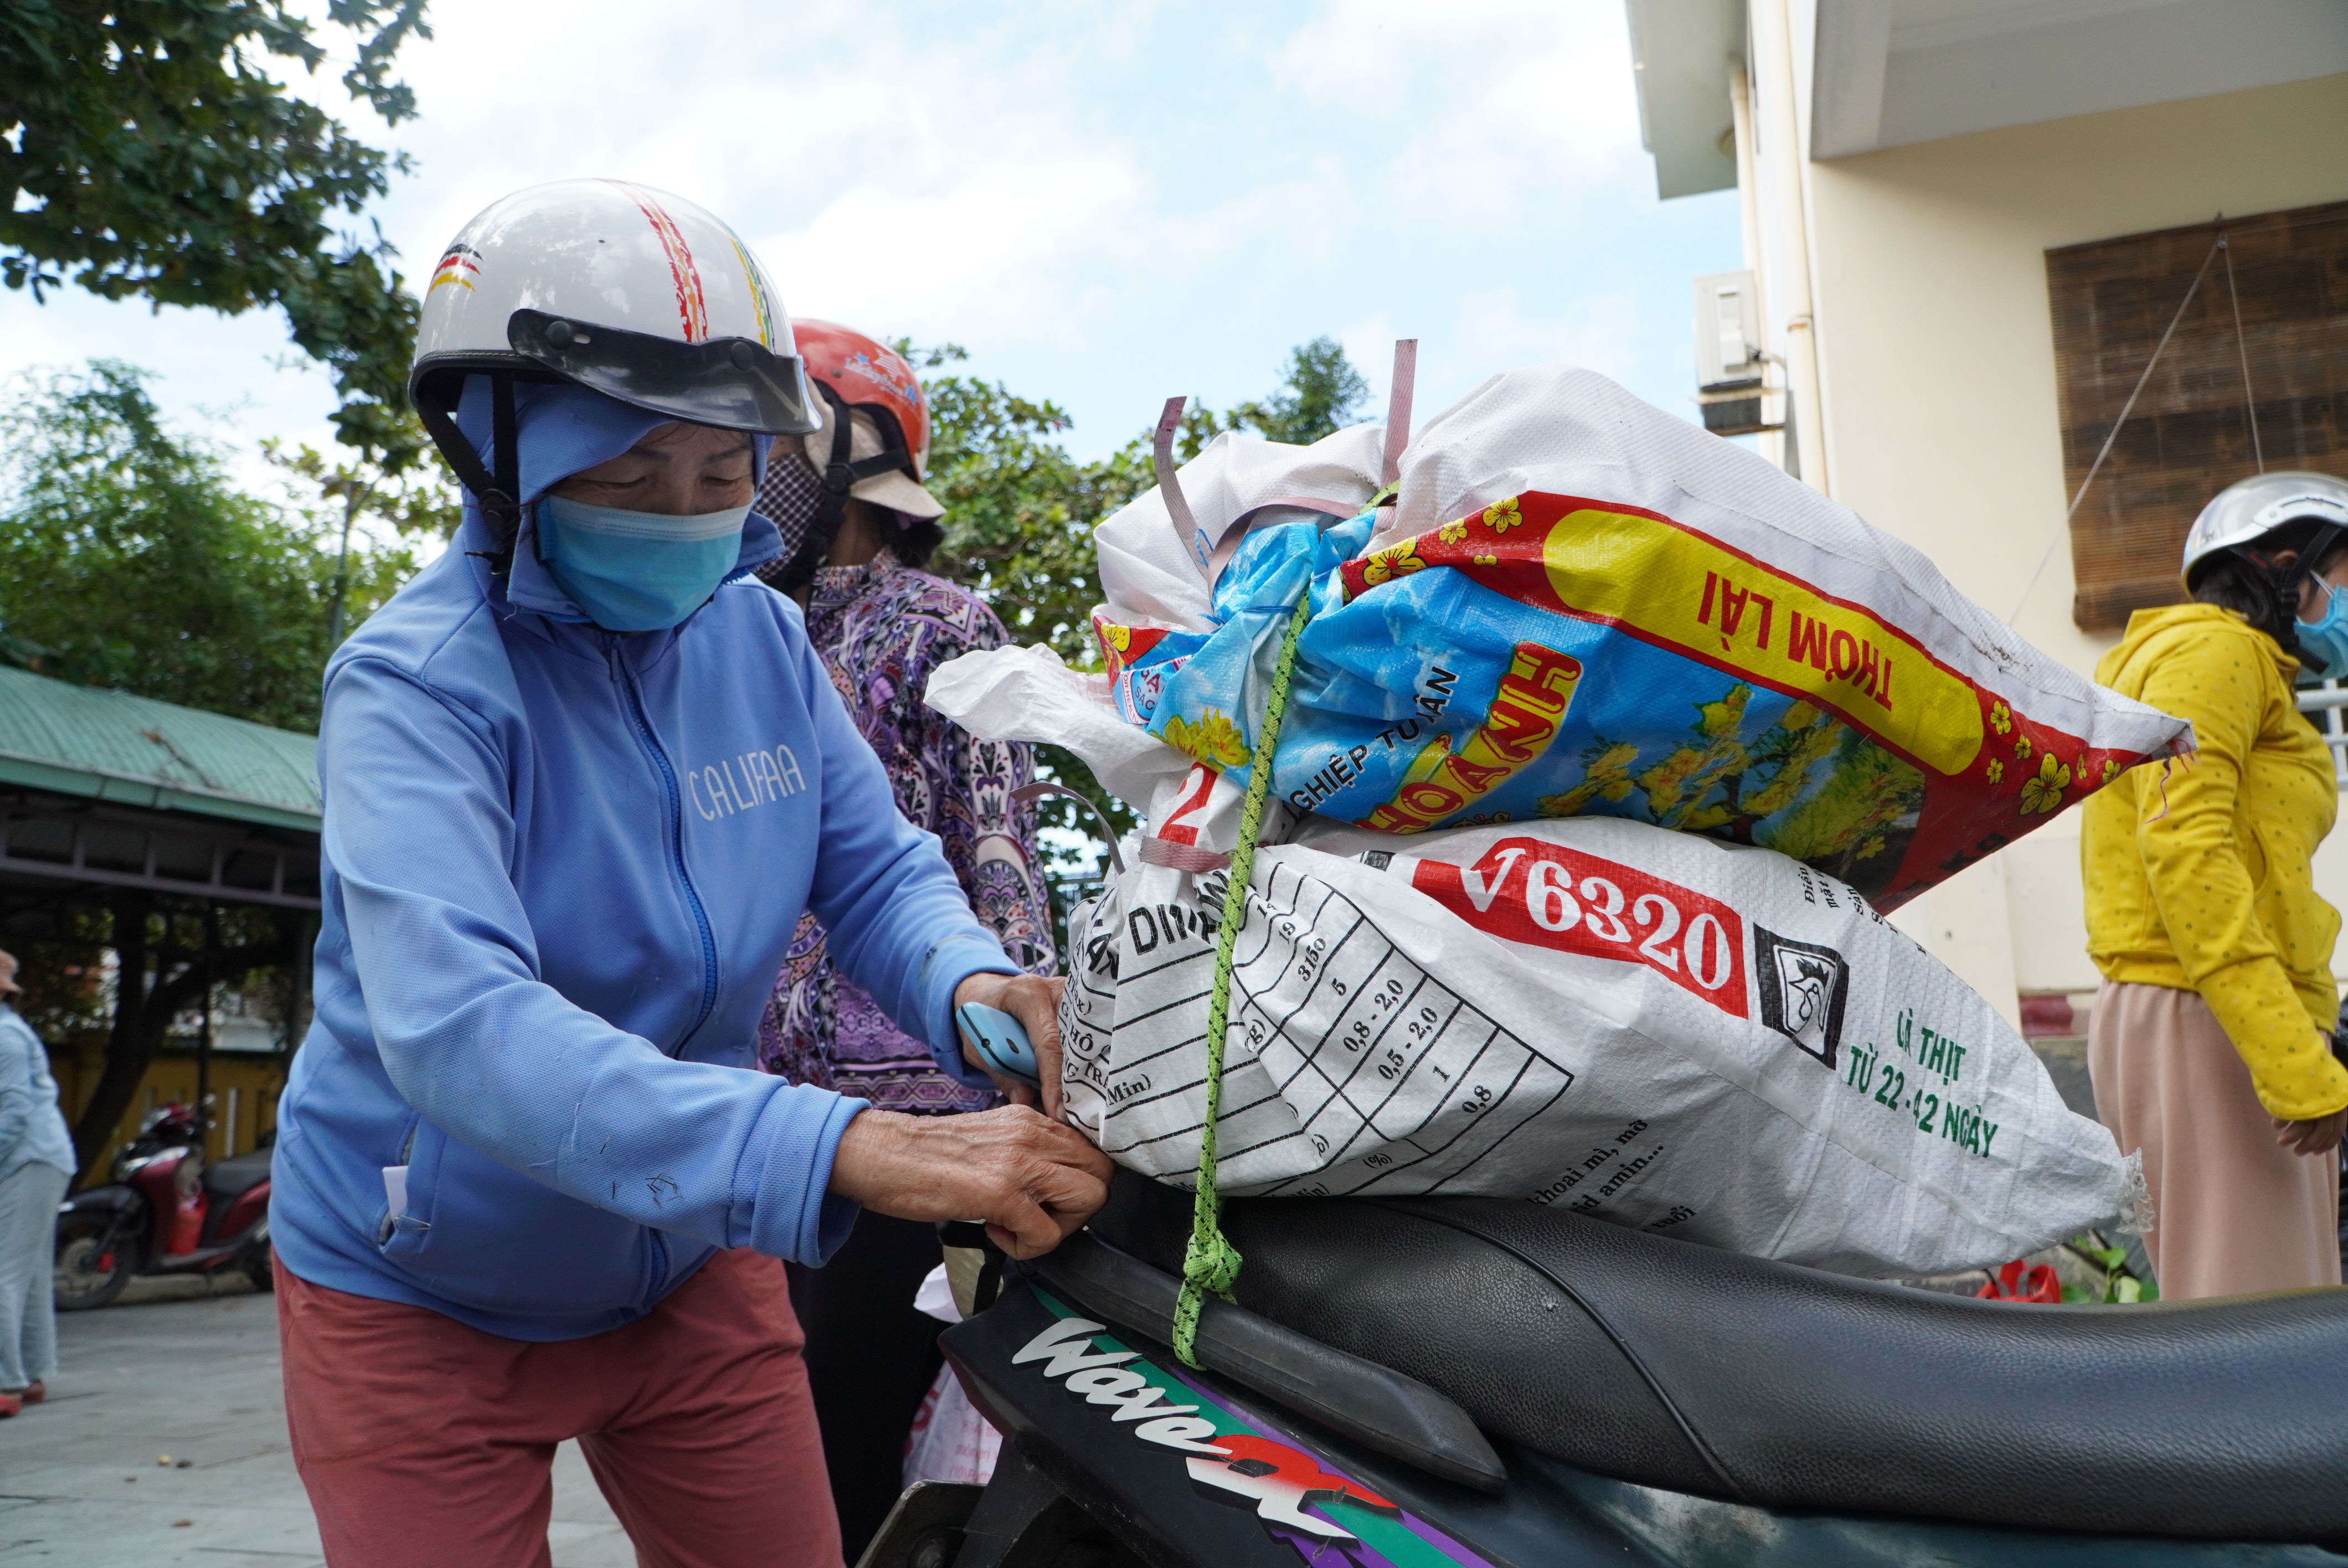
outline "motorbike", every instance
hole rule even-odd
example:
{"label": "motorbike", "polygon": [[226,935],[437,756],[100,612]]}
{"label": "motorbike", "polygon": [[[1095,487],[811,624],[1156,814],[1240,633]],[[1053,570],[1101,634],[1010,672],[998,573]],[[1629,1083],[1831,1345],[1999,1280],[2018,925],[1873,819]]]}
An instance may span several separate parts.
{"label": "motorbike", "polygon": [[1231,1302],[1206,1302],[1188,1366],[1169,1348],[1190,1197],[1120,1173],[1107,1208],[1057,1251],[1026,1264],[994,1258],[994,1299],[944,1333],[944,1351],[976,1407],[1004,1435],[999,1462],[984,1488],[923,1483],[904,1493],[860,1568],[1794,1568],[1924,1563],[2078,1568],[2334,1568],[2348,1551],[2348,1290],[2312,1290],[2215,1302],[2058,1307],[1956,1297],[1725,1253],[1521,1202],[1471,1198],[1240,1200],[1225,1204],[1224,1231],[1245,1258]]}
{"label": "motorbike", "polygon": [[61,1207],[57,1225],[53,1292],[58,1310],[92,1309],[113,1302],[133,1278],[141,1275],[210,1274],[234,1268],[264,1291],[273,1287],[268,1220],[272,1150],[266,1145],[211,1164],[203,1158],[201,1122],[193,1108],[175,1102],[153,1111],[113,1163],[110,1183],[76,1193]]}

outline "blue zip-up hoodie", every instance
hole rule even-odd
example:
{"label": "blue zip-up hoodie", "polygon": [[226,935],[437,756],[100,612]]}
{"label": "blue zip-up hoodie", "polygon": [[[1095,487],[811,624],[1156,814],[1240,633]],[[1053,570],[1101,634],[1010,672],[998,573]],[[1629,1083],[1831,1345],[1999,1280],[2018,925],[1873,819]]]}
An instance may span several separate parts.
{"label": "blue zip-up hoodie", "polygon": [[[835,960],[958,1079],[984,1081],[961,1063],[951,1018],[952,991],[970,973],[1017,971],[972,913],[934,840],[900,817],[880,764],[852,726],[788,600],[739,574],[675,630],[619,635],[593,629],[535,559],[527,521],[507,582],[488,571],[489,530],[470,509],[453,546],[365,624],[330,661],[322,728],[324,907],[315,960],[315,1016],[279,1109],[272,1233],[285,1264],[300,1278],[345,1292],[426,1307],[489,1333],[535,1342],[581,1337],[638,1319],[722,1246],[819,1264],[844,1240],[856,1209],[826,1191],[839,1135],[866,1103],[755,1071],[754,1030],[802,909],[824,922]],[[527,390],[520,422],[524,497],[618,454],[663,419],[569,387]],[[736,574],[777,553],[776,529],[751,515]],[[405,1167],[405,1202],[393,1213],[385,1172]],[[483,444],[486,411],[469,404],[461,423]]]}

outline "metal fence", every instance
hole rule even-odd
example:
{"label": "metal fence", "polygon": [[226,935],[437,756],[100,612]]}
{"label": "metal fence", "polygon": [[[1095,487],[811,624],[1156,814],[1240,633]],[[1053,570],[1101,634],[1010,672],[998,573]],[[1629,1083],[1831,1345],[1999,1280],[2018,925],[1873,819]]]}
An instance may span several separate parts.
{"label": "metal fence", "polygon": [[2348,686],[2338,681],[2324,681],[2300,685],[2296,701],[2301,711],[2308,714],[2332,752],[2336,784],[2343,791],[2348,791]]}
{"label": "metal fence", "polygon": [[1046,875],[1054,925],[1055,949],[1061,955],[1061,973],[1074,973],[1074,964],[1068,954],[1067,922],[1069,914],[1079,903],[1100,893],[1106,884],[1103,871]]}

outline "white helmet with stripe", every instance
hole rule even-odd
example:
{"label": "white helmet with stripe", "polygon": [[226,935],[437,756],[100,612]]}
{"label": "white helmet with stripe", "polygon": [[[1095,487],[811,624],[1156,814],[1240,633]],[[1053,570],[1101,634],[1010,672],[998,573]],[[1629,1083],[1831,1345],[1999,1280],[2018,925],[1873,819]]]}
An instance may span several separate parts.
{"label": "white helmet with stripe", "polygon": [[[2188,534],[2179,579],[2189,594],[2199,575],[2195,568],[2219,552],[2244,549],[2287,524],[2309,520],[2334,529],[2348,529],[2348,483],[2329,475],[2308,471],[2278,471],[2239,481],[2221,491],[2205,506]],[[2328,533],[2300,564],[2306,570],[2314,570],[2330,547]]]}
{"label": "white helmet with stripe", "polygon": [[[808,433],[819,427],[788,316],[760,263],[728,226],[698,205],[647,187],[612,179],[575,179],[534,186],[500,199],[467,224],[439,259],[427,289],[409,384],[411,401],[458,476],[491,512],[510,518],[516,483],[505,457],[512,423],[510,388],[515,381],[571,382],[652,412],[723,428],[778,435]],[[469,374],[488,374],[499,390],[500,434],[492,473],[458,432],[451,416]]]}

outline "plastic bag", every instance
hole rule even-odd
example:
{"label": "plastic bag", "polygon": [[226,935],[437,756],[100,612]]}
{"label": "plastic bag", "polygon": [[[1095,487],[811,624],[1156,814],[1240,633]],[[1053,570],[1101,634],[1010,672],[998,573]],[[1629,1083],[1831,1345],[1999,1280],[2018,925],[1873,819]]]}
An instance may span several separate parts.
{"label": "plastic bag", "polygon": [[[951,1365],[941,1366],[910,1430],[902,1466],[902,1485],[909,1488],[923,1481],[984,1486],[990,1480],[999,1457],[1001,1435],[970,1402]],[[948,1324],[963,1321],[945,1267],[942,1264],[924,1278],[913,1302],[916,1309]]]}
{"label": "plastic bag", "polygon": [[902,1482],[907,1488],[924,1481],[983,1485],[990,1481],[1000,1453],[1001,1435],[973,1406],[950,1366],[942,1367],[912,1422],[902,1467]]}

